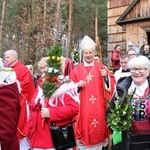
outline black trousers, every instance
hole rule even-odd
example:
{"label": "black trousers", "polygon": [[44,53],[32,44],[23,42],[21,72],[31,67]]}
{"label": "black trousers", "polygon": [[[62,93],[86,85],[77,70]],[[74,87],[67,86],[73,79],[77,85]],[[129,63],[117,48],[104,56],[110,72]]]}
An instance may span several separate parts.
{"label": "black trousers", "polygon": [[107,147],[103,147],[102,150],[108,150],[108,145]]}
{"label": "black trousers", "polygon": [[123,132],[122,135],[122,142],[115,145],[112,145],[112,150],[130,150],[130,133],[128,132]]}

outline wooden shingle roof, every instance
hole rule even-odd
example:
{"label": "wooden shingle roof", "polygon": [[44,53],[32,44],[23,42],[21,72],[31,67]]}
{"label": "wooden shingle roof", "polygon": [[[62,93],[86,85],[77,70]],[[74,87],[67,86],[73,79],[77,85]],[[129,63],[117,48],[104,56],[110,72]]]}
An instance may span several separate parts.
{"label": "wooden shingle roof", "polygon": [[134,0],[129,6],[117,20],[116,22],[117,24],[122,26],[123,24],[132,22],[146,20],[150,20],[150,1],[148,0]]}

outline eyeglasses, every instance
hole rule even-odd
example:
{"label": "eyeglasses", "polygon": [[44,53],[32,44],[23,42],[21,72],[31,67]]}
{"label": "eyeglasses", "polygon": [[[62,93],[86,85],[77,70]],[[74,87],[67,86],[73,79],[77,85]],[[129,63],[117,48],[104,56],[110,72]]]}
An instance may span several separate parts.
{"label": "eyeglasses", "polygon": [[127,54],[130,56],[136,56],[136,54]]}
{"label": "eyeglasses", "polygon": [[132,73],[134,73],[138,70],[139,73],[144,73],[146,69],[147,71],[147,68],[146,68],[131,68],[130,71]]}

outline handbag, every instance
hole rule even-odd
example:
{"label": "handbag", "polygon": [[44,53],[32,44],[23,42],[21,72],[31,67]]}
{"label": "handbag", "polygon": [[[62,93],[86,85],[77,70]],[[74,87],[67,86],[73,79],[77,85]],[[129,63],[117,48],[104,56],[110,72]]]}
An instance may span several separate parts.
{"label": "handbag", "polygon": [[52,122],[50,128],[50,130],[54,146],[55,146],[56,150],[63,150],[77,146],[76,145],[75,136],[74,137],[74,132],[72,124],[72,122],[66,125],[62,126],[56,126],[56,123],[54,122]]}

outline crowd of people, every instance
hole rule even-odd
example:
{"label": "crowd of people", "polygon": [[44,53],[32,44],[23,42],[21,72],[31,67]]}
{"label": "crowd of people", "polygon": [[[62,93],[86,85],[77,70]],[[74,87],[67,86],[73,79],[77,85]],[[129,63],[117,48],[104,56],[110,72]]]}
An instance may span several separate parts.
{"label": "crowd of people", "polygon": [[[142,46],[139,48],[132,43],[134,42],[129,42],[127,43],[127,47],[125,51],[123,52],[126,53],[127,53],[130,59],[134,57],[139,55],[143,55],[147,57],[150,61],[150,44],[148,44],[148,42],[146,38],[143,38],[142,42]],[[113,71],[114,74],[115,72],[116,71],[120,69],[120,54],[122,53],[121,50],[121,46],[119,45],[115,45],[114,49],[111,52],[111,64]]]}
{"label": "crowd of people", "polygon": [[[0,59],[0,110],[0,150],[65,150],[63,149],[56,149],[50,129],[51,125],[55,122],[55,125],[60,127],[68,125],[73,121],[74,137],[76,141],[76,145],[65,148],[68,150],[122,150],[146,150],[150,149],[150,75],[150,46],[144,37],[143,44],[139,50],[132,42],[129,42],[127,51],[122,53],[120,45],[116,45],[112,53],[111,62],[112,60],[113,74],[105,64],[104,66],[96,55],[96,43],[90,37],[85,36],[81,41],[80,48],[83,60],[75,65],[69,58],[57,57],[57,61],[60,61],[60,70],[48,67],[48,60],[56,57],[52,56],[44,57],[39,61],[37,66],[41,76],[37,78],[34,77],[34,69],[32,65],[26,65],[20,62],[17,51],[13,50],[7,50],[4,54],[4,59]],[[112,107],[118,99],[118,97],[123,97],[124,93],[129,94],[133,93],[130,103],[135,109],[132,116],[132,124],[130,129],[122,133],[122,141],[116,144],[113,143],[112,139],[112,135],[114,131],[108,124],[107,119],[112,112]],[[46,73],[52,71],[52,70],[60,75],[55,78],[53,77],[52,81],[56,81],[57,85],[53,95],[47,98],[44,93],[43,84],[45,81],[49,82],[52,78]],[[53,90],[51,86],[48,87],[48,91]],[[107,101],[111,104],[109,106]]]}

